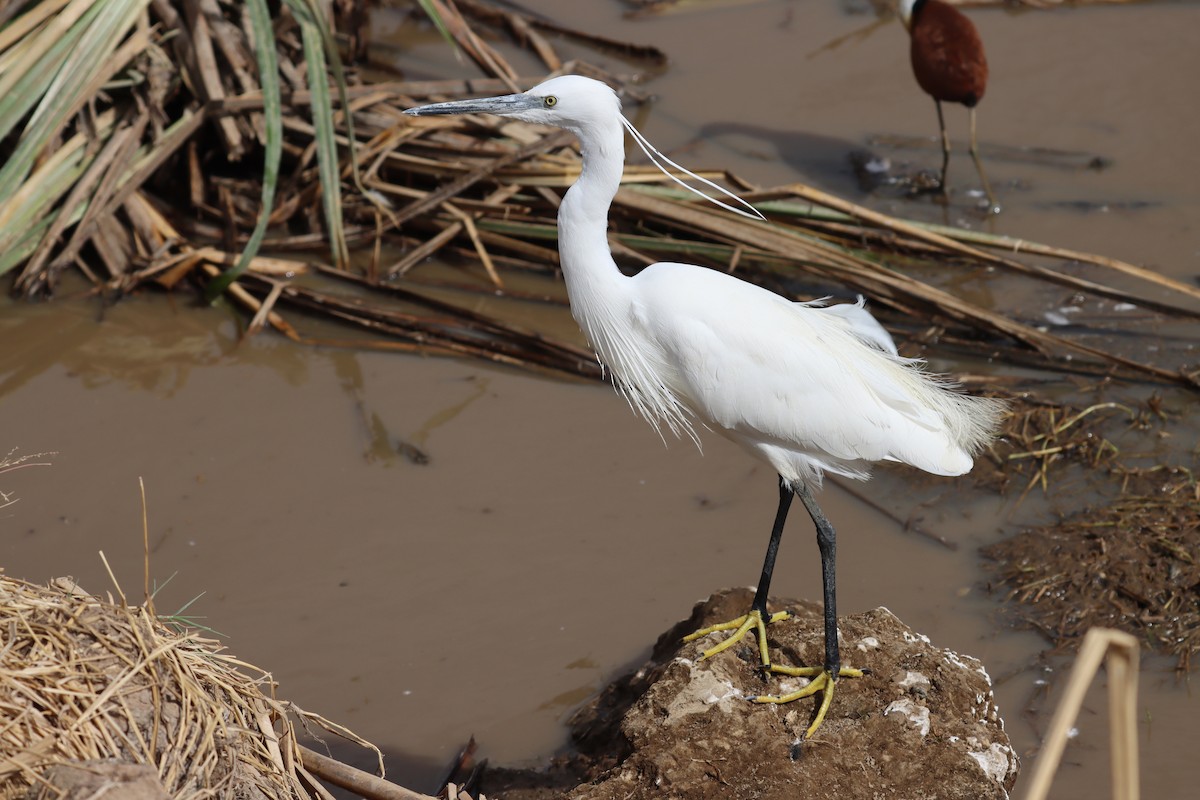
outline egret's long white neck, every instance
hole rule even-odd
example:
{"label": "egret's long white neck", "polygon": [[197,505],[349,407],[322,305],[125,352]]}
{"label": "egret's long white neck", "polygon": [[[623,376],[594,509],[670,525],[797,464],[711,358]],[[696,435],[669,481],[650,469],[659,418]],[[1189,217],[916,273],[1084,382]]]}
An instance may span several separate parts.
{"label": "egret's long white neck", "polygon": [[619,120],[615,117],[603,124],[573,131],[579,137],[582,157],[581,175],[565,195],[559,209],[558,219],[560,260],[574,317],[603,359],[607,360],[600,340],[602,333],[599,329],[606,322],[612,321],[628,291],[627,278],[620,273],[611,255],[607,239],[608,215],[612,200],[618,190],[624,166],[624,132]]}
{"label": "egret's long white neck", "polygon": [[609,248],[607,234],[609,209],[620,184],[624,163],[624,132],[619,115],[612,115],[606,120],[594,121],[585,129],[572,128],[581,141],[582,173],[564,197],[559,209],[559,252],[573,316],[601,361],[615,378],[614,383],[633,408],[662,434],[664,428],[697,441],[688,411],[666,385],[650,344],[632,335],[634,304],[634,281],[620,273]]}

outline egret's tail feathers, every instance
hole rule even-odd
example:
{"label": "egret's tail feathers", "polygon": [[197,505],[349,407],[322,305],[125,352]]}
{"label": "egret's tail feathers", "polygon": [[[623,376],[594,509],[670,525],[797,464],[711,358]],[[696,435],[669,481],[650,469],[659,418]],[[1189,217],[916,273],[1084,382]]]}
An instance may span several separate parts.
{"label": "egret's tail feathers", "polygon": [[951,476],[964,474],[972,469],[974,456],[992,439],[1006,406],[1002,400],[962,394],[940,377],[917,373],[928,385],[923,395],[922,403],[925,416],[931,412],[940,418],[938,427],[929,428],[922,424],[914,425],[911,437],[904,437],[902,445],[891,453],[894,458],[933,474]]}
{"label": "egret's tail feathers", "polygon": [[994,438],[996,431],[1007,408],[1007,403],[996,398],[973,396],[955,393],[959,403],[965,406],[957,417],[958,421],[957,430],[953,431],[955,439],[966,452],[973,456]]}

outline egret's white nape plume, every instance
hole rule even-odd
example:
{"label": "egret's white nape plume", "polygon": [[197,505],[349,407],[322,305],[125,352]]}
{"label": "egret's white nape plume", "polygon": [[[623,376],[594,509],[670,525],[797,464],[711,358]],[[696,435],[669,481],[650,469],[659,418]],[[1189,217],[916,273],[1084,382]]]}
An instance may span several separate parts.
{"label": "egret's white nape plume", "polygon": [[[991,437],[1003,408],[999,401],[962,394],[945,378],[924,372],[920,361],[900,357],[891,336],[866,309],[862,297],[854,304],[827,305],[825,300],[796,302],[717,270],[673,262],[654,263],[630,278],[619,270],[608,247],[608,211],[622,181],[625,130],[659,169],[688,189],[733,212],[761,219],[762,215],[740,197],[676,164],[653,147],[621,114],[620,100],[608,85],[580,76],[559,76],[519,94],[430,105],[408,110],[413,115],[487,113],[566,128],[579,138],[583,163],[579,178],[563,197],[558,210],[559,253],[572,313],[615,384],[636,411],[654,425],[699,441],[693,422],[729,438],[779,473],[779,502],[754,600],[745,617],[691,634],[689,641],[720,631],[734,631],[726,640],[704,651],[701,658],[712,658],[755,630],[762,665],[772,673],[811,677],[812,681],[798,692],[749,698],[757,702],[781,703],[822,692],[822,703],[805,736],[811,736],[826,718],[838,678],[864,674],[841,664],[837,628],[834,530],[812,495],[826,472],[865,480],[872,462],[902,462],[936,475],[959,476],[971,469],[973,456]],[[788,618],[787,612],[768,612],[769,585],[792,497],[799,497],[816,527],[822,567],[825,657],[821,667],[790,667],[770,662],[766,625]],[[664,163],[701,182],[745,208],[736,207],[692,187],[668,171]]]}
{"label": "egret's white nape plume", "polygon": [[[625,116],[620,116],[622,124],[649,159],[661,172],[683,187],[720,207],[746,217],[766,221],[765,216],[752,205],[740,197],[725,189],[714,182],[696,174],[678,164],[659,151]],[[731,198],[749,211],[734,207],[699,190],[677,177],[660,163],[659,159],[677,170]]]}

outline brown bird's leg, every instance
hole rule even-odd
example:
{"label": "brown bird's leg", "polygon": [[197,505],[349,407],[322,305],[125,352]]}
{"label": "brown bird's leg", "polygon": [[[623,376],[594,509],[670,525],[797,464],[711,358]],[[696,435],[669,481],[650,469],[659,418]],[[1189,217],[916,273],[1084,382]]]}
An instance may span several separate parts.
{"label": "brown bird's leg", "polygon": [[976,137],[976,107],[969,107],[969,116],[970,152],[978,171],[989,203],[988,213],[998,213],[1000,208],[993,193],[978,152]]}
{"label": "brown bird's leg", "polygon": [[944,120],[942,105],[940,100],[935,99],[935,103],[938,117],[943,153],[943,160],[940,179],[938,188],[946,195],[946,181],[948,166],[950,155],[950,143]]}

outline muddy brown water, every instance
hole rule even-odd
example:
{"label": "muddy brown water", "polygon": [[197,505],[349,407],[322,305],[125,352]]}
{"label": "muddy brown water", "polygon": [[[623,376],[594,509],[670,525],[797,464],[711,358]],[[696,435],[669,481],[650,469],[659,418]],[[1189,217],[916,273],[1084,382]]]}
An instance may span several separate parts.
{"label": "muddy brown water", "polygon": [[[457,748],[472,734],[495,762],[536,764],[564,744],[563,718],[611,677],[645,655],[654,638],[713,590],[755,581],[776,495],[770,471],[715,435],[705,436],[703,456],[687,443],[664,444],[606,387],[533,377],[472,362],[298,347],[265,334],[241,343],[231,314],[145,294],[104,310],[67,292],[53,305],[6,305],[0,319],[1,442],[24,453],[57,450],[51,465],[1,475],[0,489],[18,501],[0,510],[1,567],[31,581],[69,573],[95,592],[111,586],[96,551],[103,550],[128,595],[139,596],[141,583],[140,475],[147,483],[152,561],[160,611],[182,608],[226,636],[230,651],[273,672],[281,695],[348,726],[392,753],[393,778],[427,792]],[[1105,171],[1070,171],[996,159],[987,164],[1005,213],[992,222],[979,220],[959,193],[946,209],[925,201],[862,198],[845,157],[875,133],[930,138],[937,132],[933,107],[910,79],[903,28],[821,3],[776,2],[711,4],[657,17],[627,19],[619,3],[564,4],[543,0],[528,4],[579,28],[666,49],[671,66],[647,84],[660,100],[631,114],[653,142],[694,166],[726,166],[763,185],[802,179],[893,213],[977,227],[1127,259],[1189,281],[1200,271],[1199,109],[1191,101],[1200,64],[1195,38],[1200,12],[1194,3],[1034,12],[972,11],[989,49],[993,80],[979,113],[982,145],[1027,145],[1099,153],[1114,162]],[[912,534],[834,485],[821,500],[840,532],[840,603],[846,613],[884,605],[936,643],[978,656],[1001,682],[996,695],[1019,751],[1032,753],[1045,720],[1022,712],[1054,703],[1038,686],[1052,675],[1028,667],[1044,642],[998,624],[996,602],[981,592],[976,548],[1070,503],[1070,498],[1029,499],[1024,505],[897,470],[880,470],[869,490],[873,499],[959,545],[953,552]],[[1141,681],[1142,786],[1148,797],[1184,797],[1194,790],[1200,705],[1162,659],[1146,658]],[[1108,793],[1104,694],[1093,690],[1056,786],[1056,798],[1089,798]],[[799,518],[786,535],[774,588],[779,596],[816,597],[820,575],[813,536]],[[379,17],[379,34],[401,43],[409,77],[471,75],[432,39]],[[1065,292],[1044,290],[1023,300],[1032,316],[1068,301]],[[975,185],[970,160],[958,153],[951,162],[950,182],[959,190]],[[931,148],[889,154],[931,168],[940,160]],[[965,136],[965,113],[952,106],[947,117],[956,142]],[[424,466],[395,453],[400,440],[429,454]],[[590,58],[619,73],[638,68],[594,52]],[[550,312],[557,330],[576,336],[566,312]],[[1193,411],[1194,399],[1167,391],[1168,404]]]}

